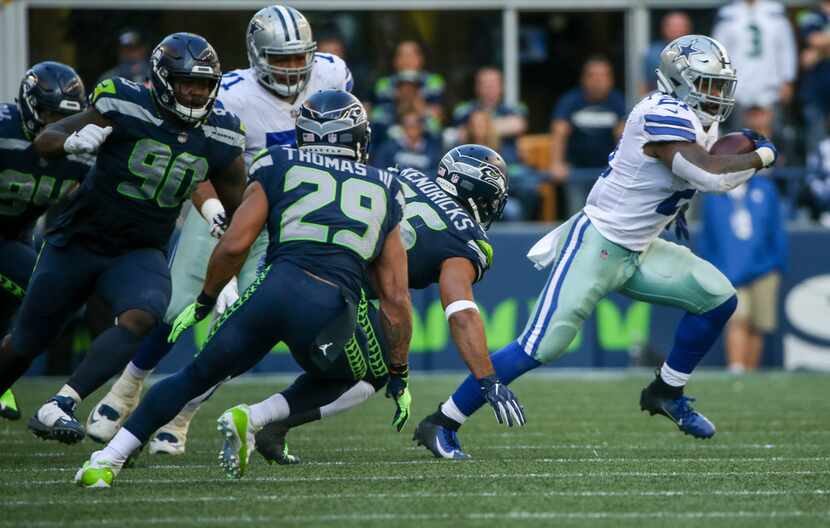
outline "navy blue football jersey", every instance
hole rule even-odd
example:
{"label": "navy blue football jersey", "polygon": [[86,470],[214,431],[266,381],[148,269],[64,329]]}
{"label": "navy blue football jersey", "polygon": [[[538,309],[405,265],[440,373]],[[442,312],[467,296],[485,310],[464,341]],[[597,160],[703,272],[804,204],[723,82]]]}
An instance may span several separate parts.
{"label": "navy blue football jersey", "polygon": [[0,104],[0,238],[8,240],[20,240],[26,236],[39,216],[81,182],[94,163],[94,158],[87,156],[69,156],[65,158],[47,160],[39,157],[35,152],[30,139],[25,133],[17,106],[13,104]]}
{"label": "navy blue football jersey", "polygon": [[243,152],[245,143],[244,129],[238,117],[224,109],[215,108],[204,123],[195,127],[185,127],[173,119],[165,118],[157,106],[149,89],[122,78],[115,78],[100,82],[90,99],[94,108],[112,123],[113,131],[98,151],[96,164],[81,188],[58,220],[58,227],[48,234],[49,240],[61,246],[74,237],[94,251],[114,255],[132,249],[150,247],[164,248],[173,230],[182,202],[188,199],[197,185],[214,173],[224,170]]}
{"label": "navy blue football jersey", "polygon": [[401,187],[394,174],[347,159],[300,151],[292,148],[272,147],[256,158],[251,167],[251,181],[258,181],[265,191],[269,205],[268,229],[269,243],[266,261],[287,260],[320,277],[338,284],[358,299],[367,265],[378,256],[389,233],[400,223],[403,213],[404,199]]}
{"label": "navy blue football jersey", "polygon": [[406,201],[403,220],[401,224],[401,233],[408,257],[409,283],[410,288],[421,289],[439,281],[442,264],[446,259],[458,257],[469,259],[477,271],[476,281],[480,280],[492,263],[493,251],[484,230],[455,199],[440,188],[433,179],[414,169],[404,169],[398,176]]}

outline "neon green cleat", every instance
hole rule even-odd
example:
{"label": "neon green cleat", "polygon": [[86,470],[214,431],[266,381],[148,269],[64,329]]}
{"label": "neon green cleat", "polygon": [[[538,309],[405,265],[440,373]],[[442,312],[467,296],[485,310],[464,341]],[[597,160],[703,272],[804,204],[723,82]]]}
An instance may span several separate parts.
{"label": "neon green cleat", "polygon": [[101,459],[100,455],[103,451],[97,451],[91,455],[90,460],[86,462],[77,472],[75,476],[75,483],[79,486],[85,488],[107,488],[111,487],[114,480],[121,468],[121,465],[107,460]]}
{"label": "neon green cleat", "polygon": [[250,410],[248,405],[240,404],[226,411],[217,421],[217,430],[223,435],[224,441],[222,449],[219,454],[220,465],[228,478],[240,479],[246,472],[251,454],[255,448],[254,431],[250,421]]}
{"label": "neon green cleat", "polygon": [[0,416],[10,420],[18,420],[22,417],[15,398],[11,389],[8,390],[0,396]]}

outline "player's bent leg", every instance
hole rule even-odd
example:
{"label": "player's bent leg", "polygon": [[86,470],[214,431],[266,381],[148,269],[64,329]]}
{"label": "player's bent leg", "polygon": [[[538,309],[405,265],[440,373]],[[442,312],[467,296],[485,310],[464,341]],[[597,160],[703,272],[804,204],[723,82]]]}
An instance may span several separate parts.
{"label": "player's bent leg", "polygon": [[180,413],[167,424],[154,433],[149,445],[149,453],[176,456],[184,455],[186,450],[187,435],[191,421],[200,408],[203,400],[198,398],[187,403]]}
{"label": "player's bent leg", "polygon": [[[593,227],[586,216],[581,213],[570,219],[557,249],[553,267],[544,288],[540,294],[533,313],[519,339],[495,354],[491,359],[501,382],[508,383],[522,374],[544,363],[551,363],[563,355],[586,319],[601,298],[624,283],[635,272],[637,254],[607,240]],[[440,458],[467,458],[461,447],[456,432],[466,419],[486,403],[477,380],[469,375],[448,400],[433,414],[424,419],[416,430],[415,440]]]}
{"label": "player's bent leg", "polygon": [[39,259],[30,281],[26,294],[15,318],[10,339],[4,341],[0,353],[0,393],[5,392],[27,370],[34,358],[44,351],[62,331],[71,316],[88,296],[100,267],[105,259],[77,246],[58,247],[46,242],[42,248]]}
{"label": "player's bent leg", "polygon": [[697,438],[709,438],[715,434],[715,426],[690,405],[694,400],[683,395],[683,390],[692,372],[717,339],[735,309],[737,302],[734,289],[726,277],[713,266],[684,247],[659,239],[642,255],[639,269],[620,291],[631,297],[649,302],[679,307],[686,311],[677,328],[673,347],[666,361],[659,370],[655,380],[641,392],[641,409],[652,414],[660,414],[674,422],[680,430]]}

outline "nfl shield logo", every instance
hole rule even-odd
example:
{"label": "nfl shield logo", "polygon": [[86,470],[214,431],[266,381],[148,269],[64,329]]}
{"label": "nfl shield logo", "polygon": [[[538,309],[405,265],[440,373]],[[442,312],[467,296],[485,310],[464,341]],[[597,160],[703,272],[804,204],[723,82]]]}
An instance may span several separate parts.
{"label": "nfl shield logo", "polygon": [[331,133],[333,134],[329,134],[328,139],[330,143],[336,143],[337,141],[337,134],[335,133]]}
{"label": "nfl shield logo", "polygon": [[607,251],[604,249],[602,249],[600,253],[600,258],[603,260],[607,260],[609,255]]}

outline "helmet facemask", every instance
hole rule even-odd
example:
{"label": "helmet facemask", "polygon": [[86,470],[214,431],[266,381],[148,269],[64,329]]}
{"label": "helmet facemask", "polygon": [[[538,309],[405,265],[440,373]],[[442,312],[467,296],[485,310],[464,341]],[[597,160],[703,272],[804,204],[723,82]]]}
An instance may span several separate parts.
{"label": "helmet facemask", "polygon": [[736,75],[718,75],[700,74],[688,68],[681,74],[688,82],[690,87],[689,94],[685,102],[694,109],[704,126],[708,126],[715,122],[722,122],[726,120],[736,105],[734,96],[737,83]]}
{"label": "helmet facemask", "polygon": [[[256,71],[258,80],[267,88],[282,97],[293,97],[300,93],[306,86],[310,78],[316,47],[316,42],[309,49],[299,52],[280,52],[264,48],[257,53],[256,50],[249,50],[249,58],[253,67]],[[304,66],[291,68],[274,66],[269,62],[269,57],[289,57],[301,54],[305,55]]]}

